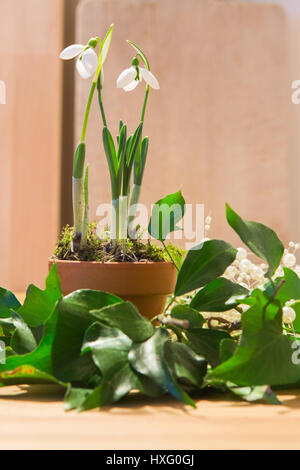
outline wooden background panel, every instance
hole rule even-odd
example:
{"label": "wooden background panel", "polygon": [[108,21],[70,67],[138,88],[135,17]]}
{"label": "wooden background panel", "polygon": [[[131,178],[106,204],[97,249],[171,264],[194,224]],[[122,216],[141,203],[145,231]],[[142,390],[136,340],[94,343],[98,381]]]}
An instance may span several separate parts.
{"label": "wooden background panel", "polygon": [[[159,79],[162,90],[151,92],[148,112],[145,123],[145,131],[150,137],[150,149],[142,199],[149,205],[167,193],[182,189],[187,201],[191,203],[205,203],[206,213],[213,216],[213,236],[234,239],[225,221],[224,204],[226,200],[246,217],[263,221],[276,229],[285,242],[290,236],[291,220],[289,213],[291,201],[289,178],[290,85],[288,81],[288,47],[286,18],[281,8],[275,5],[262,5],[211,0],[108,0],[84,0],[77,9],[77,42],[84,42],[94,35],[103,36],[111,22],[115,23],[115,32],[109,57],[105,66],[105,79],[104,98],[109,124],[115,135],[120,117],[133,129],[138,123],[143,97],[142,87],[129,94],[116,89],[115,82],[120,72],[130,65],[133,53],[124,40],[130,39],[140,45],[150,58],[152,69]],[[97,204],[109,201],[109,187],[108,172],[101,140],[101,125],[98,108],[95,101],[88,132],[87,148],[91,179],[91,219],[95,219]],[[76,135],[78,139],[90,83],[77,77],[76,82]]]}
{"label": "wooden background panel", "polygon": [[7,104],[0,107],[0,123],[1,133],[0,150],[1,154],[0,167],[0,217],[2,222],[0,238],[0,285],[16,290],[24,290],[30,281],[42,285],[47,271],[47,260],[53,249],[59,228],[60,183],[61,95],[61,65],[58,58],[62,45],[62,36],[63,2],[59,0],[19,0],[15,2],[8,0],[0,0],[0,78],[6,82],[7,90]]}

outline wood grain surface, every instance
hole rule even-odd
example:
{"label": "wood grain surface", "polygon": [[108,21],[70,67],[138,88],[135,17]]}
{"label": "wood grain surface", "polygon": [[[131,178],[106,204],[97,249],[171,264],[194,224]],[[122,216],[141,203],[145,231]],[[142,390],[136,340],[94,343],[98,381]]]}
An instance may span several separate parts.
{"label": "wood grain surface", "polygon": [[192,409],[179,403],[168,397],[158,400],[151,400],[135,395],[131,395],[111,408],[79,414],[75,412],[67,413],[63,411],[63,393],[55,387],[10,387],[0,390],[0,449],[155,449],[300,449],[300,391],[280,392],[279,397],[285,403],[281,406],[242,403],[231,396],[217,395],[212,399],[204,396],[197,401],[197,409]]}

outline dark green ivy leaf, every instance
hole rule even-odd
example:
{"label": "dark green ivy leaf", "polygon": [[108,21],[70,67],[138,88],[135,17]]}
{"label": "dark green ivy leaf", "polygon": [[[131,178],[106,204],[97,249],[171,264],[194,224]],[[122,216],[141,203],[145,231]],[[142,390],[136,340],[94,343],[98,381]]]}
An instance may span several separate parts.
{"label": "dark green ivy leaf", "polygon": [[235,259],[237,250],[233,248],[230,244],[220,240],[209,240],[195,247],[188,252],[178,276],[177,283],[175,289],[175,295],[179,296],[202,287],[208,283],[222,275],[226,269]]}
{"label": "dark green ivy leaf", "polygon": [[129,361],[134,370],[148,377],[158,384],[164,391],[167,391],[176,398],[181,401],[194,407],[196,406],[191,399],[182,389],[177,382],[173,372],[172,371],[169,366],[165,356],[165,346],[169,339],[167,331],[162,328],[157,328],[155,333],[151,338],[144,342],[139,344],[137,343],[133,344],[132,348],[129,354]]}
{"label": "dark green ivy leaf", "polygon": [[13,293],[5,289],[1,288],[0,289],[0,318],[9,318],[11,315],[11,309],[16,310],[18,310],[21,305]]}
{"label": "dark green ivy leaf", "polygon": [[177,320],[188,321],[189,325],[188,324],[188,328],[202,328],[203,324],[204,324],[205,320],[201,314],[196,310],[192,308],[188,305],[181,305],[179,304],[174,307],[173,308],[171,312],[171,317]]}
{"label": "dark green ivy leaf", "polygon": [[135,342],[144,341],[153,335],[154,331],[154,327],[150,322],[140,315],[136,307],[130,302],[122,302],[124,303],[112,305],[98,310],[94,310],[91,312],[95,320],[106,323],[108,326],[119,329]]}
{"label": "dark green ivy leaf", "polygon": [[205,312],[221,312],[229,310],[235,307],[240,303],[239,299],[248,295],[249,291],[245,288],[222,277],[221,277],[212,281],[204,287],[195,295],[190,304],[191,307],[197,310]]}
{"label": "dark green ivy leaf", "polygon": [[271,385],[286,385],[298,383],[300,380],[300,367],[293,360],[293,356],[294,350],[292,345],[295,340],[286,335],[282,335],[282,311],[279,302],[268,298],[263,292],[258,289],[252,292],[252,296],[256,296],[256,303],[245,312],[243,313],[242,322],[243,329],[241,339],[235,352],[231,358],[217,367],[209,376],[211,379],[221,379],[242,386],[264,385],[267,383]]}
{"label": "dark green ivy leaf", "polygon": [[284,246],[274,231],[268,227],[260,223],[244,220],[235,212],[231,208],[227,203],[226,206],[226,212],[227,220],[230,225],[236,232],[242,240],[254,254],[263,259],[269,264],[268,274],[269,278],[273,275],[280,263],[284,250]]}
{"label": "dark green ivy leaf", "polygon": [[198,354],[204,357],[207,361],[212,367],[216,367],[221,362],[220,355],[220,344],[222,340],[231,338],[227,332],[221,330],[213,329],[206,329],[194,328],[190,330],[187,330],[186,335],[189,341],[189,346]]}

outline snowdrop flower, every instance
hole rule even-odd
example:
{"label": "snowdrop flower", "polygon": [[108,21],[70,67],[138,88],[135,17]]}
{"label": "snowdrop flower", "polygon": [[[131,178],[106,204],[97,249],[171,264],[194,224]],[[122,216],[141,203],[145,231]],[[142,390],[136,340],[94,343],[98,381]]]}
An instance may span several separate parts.
{"label": "snowdrop flower", "polygon": [[94,75],[97,69],[98,65],[98,57],[94,49],[97,45],[97,39],[91,39],[87,45],[73,44],[64,49],[60,54],[60,58],[64,60],[69,60],[78,57],[76,65],[77,69],[79,73],[82,78],[87,79]]}
{"label": "snowdrop flower", "polygon": [[136,56],[132,62],[132,66],[124,70],[120,75],[117,80],[117,88],[122,88],[126,91],[130,91],[134,90],[137,86],[143,79],[148,85],[154,89],[159,90],[160,88],[158,81],[151,71],[139,66],[139,62]]}

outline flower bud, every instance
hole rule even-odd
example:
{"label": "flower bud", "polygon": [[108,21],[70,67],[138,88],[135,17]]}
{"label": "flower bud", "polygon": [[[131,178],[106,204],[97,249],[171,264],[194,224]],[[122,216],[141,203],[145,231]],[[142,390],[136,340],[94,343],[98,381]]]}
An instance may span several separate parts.
{"label": "flower bud", "polygon": [[93,48],[96,48],[98,43],[97,39],[95,38],[91,38],[88,43],[88,47],[89,46]]}

